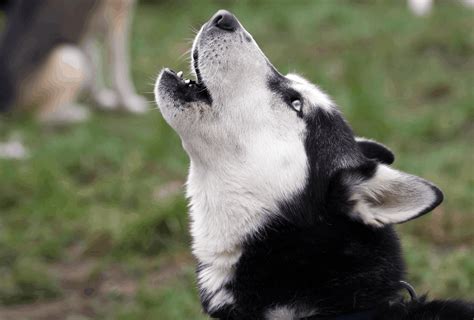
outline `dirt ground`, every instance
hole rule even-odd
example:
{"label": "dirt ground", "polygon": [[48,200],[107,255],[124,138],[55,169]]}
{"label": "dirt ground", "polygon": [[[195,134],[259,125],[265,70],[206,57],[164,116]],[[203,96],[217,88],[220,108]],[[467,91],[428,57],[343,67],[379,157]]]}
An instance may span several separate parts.
{"label": "dirt ground", "polygon": [[[7,306],[0,307],[0,320],[83,320],[100,318],[101,314],[111,314],[103,311],[112,309],[118,301],[122,304],[131,303],[140,289],[140,285],[143,281],[140,276],[127,271],[117,263],[109,265],[105,268],[101,267],[99,258],[84,257],[82,248],[73,247],[68,262],[57,263],[50,268],[50,272],[59,282],[62,294],[60,299],[37,302],[30,304]],[[171,257],[159,270],[146,274],[146,288],[153,290],[165,285],[175,278],[182,275],[185,267],[192,263],[192,257],[187,254],[182,254]]]}

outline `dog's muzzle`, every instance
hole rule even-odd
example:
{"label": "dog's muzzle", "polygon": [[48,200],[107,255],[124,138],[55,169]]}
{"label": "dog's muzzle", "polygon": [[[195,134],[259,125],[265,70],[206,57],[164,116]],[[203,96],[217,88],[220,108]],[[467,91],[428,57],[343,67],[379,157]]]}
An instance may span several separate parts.
{"label": "dog's muzzle", "polygon": [[212,104],[212,100],[210,95],[207,89],[204,85],[193,80],[187,79],[182,78],[182,72],[177,73],[170,69],[165,68],[160,75],[158,86],[160,91],[164,90],[175,99],[183,103],[196,102],[203,102],[207,104]]}

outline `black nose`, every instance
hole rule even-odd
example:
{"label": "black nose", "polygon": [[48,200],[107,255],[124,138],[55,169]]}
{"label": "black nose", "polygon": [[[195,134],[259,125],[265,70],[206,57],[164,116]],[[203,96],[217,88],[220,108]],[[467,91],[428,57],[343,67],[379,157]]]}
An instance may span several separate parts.
{"label": "black nose", "polygon": [[229,12],[225,10],[220,10],[213,16],[212,20],[212,24],[217,27],[224,30],[230,31],[234,31],[236,30],[238,26],[238,22],[234,15]]}

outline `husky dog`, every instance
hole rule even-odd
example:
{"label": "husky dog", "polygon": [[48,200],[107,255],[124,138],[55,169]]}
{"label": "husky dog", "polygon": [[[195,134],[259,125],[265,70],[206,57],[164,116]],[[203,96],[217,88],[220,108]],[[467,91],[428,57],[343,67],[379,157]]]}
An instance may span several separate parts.
{"label": "husky dog", "polygon": [[[0,111],[10,110],[14,107],[34,107],[40,121],[58,124],[84,121],[89,113],[76,102],[78,95],[82,88],[87,87],[98,106],[109,109],[116,109],[120,107],[130,112],[139,113],[146,111],[146,99],[136,94],[133,84],[129,77],[128,54],[128,31],[134,0],[44,0],[40,1],[16,0],[7,2],[7,21],[5,31],[0,42]],[[96,41],[101,34],[105,39],[105,47],[110,59],[110,71],[113,90],[105,89],[100,83],[97,71],[101,69],[97,64]]]}
{"label": "husky dog", "polygon": [[416,300],[404,301],[399,298],[405,273],[399,241],[392,225],[416,218],[430,211],[441,203],[443,196],[438,188],[426,180],[391,168],[394,157],[389,149],[373,141],[356,138],[332,100],[315,85],[295,74],[284,76],[275,69],[249,34],[231,13],[221,10],[202,26],[192,46],[192,68],[198,80],[183,79],[182,73],[164,69],[160,74],[155,87],[156,100],[165,119],[178,133],[191,160],[187,191],[190,202],[191,232],[193,239],[193,252],[198,262],[197,274],[203,310],[212,317],[229,319],[472,319],[474,307],[468,303]]}

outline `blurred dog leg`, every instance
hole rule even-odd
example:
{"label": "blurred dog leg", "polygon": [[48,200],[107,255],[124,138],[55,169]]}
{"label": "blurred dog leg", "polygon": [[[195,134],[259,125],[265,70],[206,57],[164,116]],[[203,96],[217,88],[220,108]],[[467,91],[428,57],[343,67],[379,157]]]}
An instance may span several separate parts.
{"label": "blurred dog leg", "polygon": [[130,78],[129,54],[128,49],[129,45],[128,40],[131,21],[131,17],[133,12],[134,0],[104,0],[107,1],[104,14],[107,21],[107,48],[111,63],[110,67],[113,86],[119,97],[119,102],[125,110],[135,113],[144,113],[147,109],[147,102],[145,98],[137,94]]}
{"label": "blurred dog leg", "polygon": [[38,118],[41,122],[56,125],[82,122],[88,118],[89,113],[86,109],[75,102],[87,77],[86,57],[78,47],[70,45],[63,45],[54,49],[49,56],[44,64],[33,77],[27,80],[20,87],[22,100],[19,104],[29,106],[34,105],[38,107]]}
{"label": "blurred dog leg", "polygon": [[84,50],[91,66],[90,71],[89,78],[87,82],[87,88],[96,106],[104,110],[116,110],[119,105],[119,98],[115,91],[112,90],[105,87],[103,73],[103,67],[101,59],[101,53],[97,44],[97,40],[90,35],[84,42]]}
{"label": "blurred dog leg", "polygon": [[431,10],[433,2],[432,0],[408,0],[408,5],[411,11],[415,14],[419,16],[423,16],[428,14]]}

